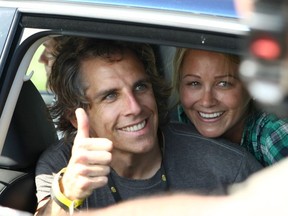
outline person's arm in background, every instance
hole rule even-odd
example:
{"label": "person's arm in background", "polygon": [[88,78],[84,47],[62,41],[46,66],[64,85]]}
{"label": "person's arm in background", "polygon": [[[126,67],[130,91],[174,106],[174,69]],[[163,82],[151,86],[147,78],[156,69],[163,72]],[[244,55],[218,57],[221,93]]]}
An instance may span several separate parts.
{"label": "person's arm in background", "polygon": [[287,212],[288,188],[287,184],[288,180],[288,158],[287,158],[250,176],[245,182],[232,186],[229,191],[230,194],[226,196],[206,196],[178,193],[167,195],[146,197],[120,203],[116,205],[99,210],[93,210],[76,214],[74,216],[95,216],[99,215],[104,216],[112,216],[116,215],[121,216],[145,216],[149,215],[166,216],[173,216],[177,215],[186,216],[213,216],[217,215],[226,216],[242,216],[269,215],[286,216]]}
{"label": "person's arm in background", "polygon": [[0,215],[3,216],[1,215],[6,216],[32,216],[32,214],[28,212],[21,211],[16,209],[10,208],[4,206],[0,206]]}

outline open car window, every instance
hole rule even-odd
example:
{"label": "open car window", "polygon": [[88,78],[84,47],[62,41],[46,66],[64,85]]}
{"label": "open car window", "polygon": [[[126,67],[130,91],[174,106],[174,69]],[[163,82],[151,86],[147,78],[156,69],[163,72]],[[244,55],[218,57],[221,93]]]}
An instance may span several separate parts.
{"label": "open car window", "polygon": [[[17,191],[17,199],[8,199],[0,204],[31,212],[35,210],[34,168],[37,160],[41,153],[58,138],[53,124],[47,116],[47,105],[51,104],[54,96],[46,88],[47,77],[43,63],[39,62],[40,56],[44,49],[43,43],[52,35],[69,35],[148,43],[155,49],[158,70],[169,83],[172,77],[172,59],[176,47],[189,47],[224,52],[239,53],[239,44],[248,30],[233,16],[224,17],[217,12],[217,15],[199,14],[183,10],[174,14],[173,10],[166,11],[165,8],[159,9],[156,2],[154,8],[131,6],[118,4],[115,8],[112,4],[94,1],[87,1],[79,3],[75,1],[22,1],[0,1],[0,20],[5,20],[5,25],[1,25],[0,50],[1,54],[0,61],[0,129],[1,133],[0,146],[2,153],[0,157],[0,168],[6,178],[0,191],[7,191],[7,187],[13,190],[14,177],[24,178],[23,183],[15,186],[24,190]],[[19,205],[15,200],[23,201]]]}
{"label": "open car window", "polygon": [[45,63],[43,62],[41,62],[41,54],[42,56],[44,51],[45,53],[45,47],[42,43],[37,49],[35,53],[32,58],[27,71],[27,74],[33,73],[31,80],[40,93],[44,100],[47,105],[50,105],[53,101],[54,96],[53,95],[47,88],[47,73],[45,67]]}

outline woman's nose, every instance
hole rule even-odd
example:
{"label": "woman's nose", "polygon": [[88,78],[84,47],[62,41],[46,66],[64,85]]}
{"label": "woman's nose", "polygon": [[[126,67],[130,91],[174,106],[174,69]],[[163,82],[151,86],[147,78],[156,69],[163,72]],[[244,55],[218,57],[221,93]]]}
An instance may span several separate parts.
{"label": "woman's nose", "polygon": [[201,102],[202,106],[206,107],[210,107],[216,104],[217,100],[214,95],[213,90],[210,89],[208,90],[203,91],[202,98],[201,97]]}

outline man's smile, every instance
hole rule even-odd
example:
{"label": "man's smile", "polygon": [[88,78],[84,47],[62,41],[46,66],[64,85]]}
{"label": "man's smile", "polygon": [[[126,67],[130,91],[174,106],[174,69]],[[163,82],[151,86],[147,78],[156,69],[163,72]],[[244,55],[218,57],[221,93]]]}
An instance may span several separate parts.
{"label": "man's smile", "polygon": [[135,132],[140,130],[144,128],[147,122],[146,120],[143,121],[137,124],[130,126],[122,128],[120,129],[127,132]]}

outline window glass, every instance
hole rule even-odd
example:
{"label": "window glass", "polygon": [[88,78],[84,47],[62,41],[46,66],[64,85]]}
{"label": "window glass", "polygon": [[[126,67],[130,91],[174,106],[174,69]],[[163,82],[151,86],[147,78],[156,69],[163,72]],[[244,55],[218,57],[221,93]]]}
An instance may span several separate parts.
{"label": "window glass", "polygon": [[1,21],[5,20],[5,22],[1,22],[0,27],[0,75],[2,70],[2,69],[5,55],[4,54],[4,48],[10,32],[8,31],[11,31],[13,19],[15,14],[15,10],[10,8],[0,8],[0,19]]}
{"label": "window glass", "polygon": [[31,73],[33,70],[33,75],[31,79],[32,81],[36,87],[40,92],[44,92],[47,91],[46,86],[47,78],[45,69],[45,65],[43,63],[39,62],[40,57],[44,50],[44,46],[42,44],[37,50],[34,55],[32,59],[28,69],[27,74]]}
{"label": "window glass", "polygon": [[54,96],[47,88],[47,65],[43,60],[43,55],[45,50],[45,46],[43,44],[39,46],[39,47],[34,54],[31,61],[27,71],[26,73],[27,75],[33,72],[33,77],[32,75],[31,80],[40,93],[43,99],[47,105],[50,105],[54,100]]}

